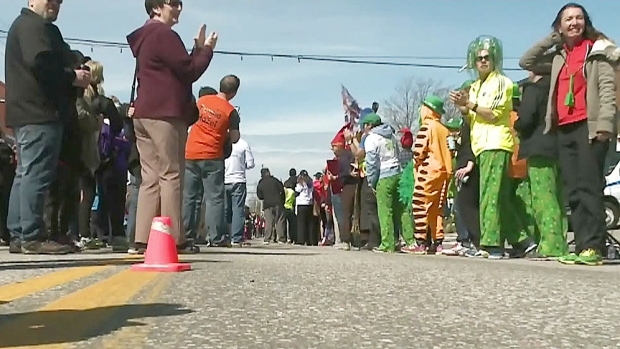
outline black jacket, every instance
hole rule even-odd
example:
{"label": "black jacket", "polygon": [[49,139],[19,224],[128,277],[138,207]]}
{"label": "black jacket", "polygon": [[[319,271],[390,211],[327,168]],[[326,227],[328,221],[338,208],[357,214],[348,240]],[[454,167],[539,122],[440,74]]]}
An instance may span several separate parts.
{"label": "black jacket", "polygon": [[514,127],[518,134],[520,141],[518,158],[520,159],[538,156],[553,159],[557,159],[557,136],[556,131],[552,130],[547,134],[543,134],[545,127],[545,120],[550,84],[550,76],[545,76],[534,83],[526,83],[523,87],[523,93],[520,107],[518,109],[518,118],[515,123]]}
{"label": "black jacket", "polygon": [[290,176],[284,183],[284,187],[292,189],[294,189],[296,185],[297,181],[297,176]]}
{"label": "black jacket", "polygon": [[271,208],[281,206],[283,206],[285,201],[285,192],[284,187],[282,182],[276,178],[272,176],[264,177],[259,181],[257,188],[257,195],[260,200],[263,200],[263,208]]}
{"label": "black jacket", "polygon": [[456,169],[464,168],[470,160],[475,164],[476,160],[471,147],[471,141],[470,134],[471,132],[469,123],[464,122],[461,128],[461,136],[460,143],[458,146],[456,156]]}
{"label": "black jacket", "polygon": [[5,52],[6,88],[6,126],[13,128],[31,124],[37,124],[62,121],[69,117],[74,104],[71,100],[72,86],[75,76],[74,70],[71,66],[71,54],[57,26],[47,21],[40,16],[28,9],[22,9],[21,14],[15,19],[8,32]]}

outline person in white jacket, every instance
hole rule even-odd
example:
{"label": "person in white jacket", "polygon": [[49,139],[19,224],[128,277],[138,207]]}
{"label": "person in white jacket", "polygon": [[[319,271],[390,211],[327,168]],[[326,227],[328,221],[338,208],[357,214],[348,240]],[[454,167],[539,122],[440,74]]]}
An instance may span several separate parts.
{"label": "person in white jacket", "polygon": [[246,178],[246,170],[250,170],[254,168],[255,164],[253,155],[250,146],[242,137],[238,142],[233,144],[231,156],[225,160],[225,177],[224,181],[225,187],[225,212],[228,225],[230,238],[233,247],[248,246],[250,244],[244,241],[245,204],[247,195]]}
{"label": "person in white jacket", "polygon": [[315,220],[313,213],[314,203],[313,193],[314,189],[313,182],[306,170],[302,170],[299,175],[295,190],[297,196],[296,198],[297,220],[297,244],[310,246],[318,244],[318,235],[316,231],[314,222]]}
{"label": "person in white jacket", "polygon": [[366,116],[363,121],[364,128],[371,128],[364,142],[364,150],[366,154],[366,176],[369,184],[376,193],[381,234],[381,245],[374,250],[377,252],[395,252],[394,217],[400,219],[402,234],[408,244],[413,242],[413,223],[409,214],[399,199],[398,188],[402,170],[400,165],[398,141],[394,135],[395,131],[391,126],[382,123],[380,117],[374,113]]}

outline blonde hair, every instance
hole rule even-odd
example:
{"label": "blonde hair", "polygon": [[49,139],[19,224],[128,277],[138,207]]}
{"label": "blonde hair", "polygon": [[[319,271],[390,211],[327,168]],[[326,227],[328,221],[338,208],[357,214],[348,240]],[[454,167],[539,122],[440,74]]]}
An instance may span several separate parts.
{"label": "blonde hair", "polygon": [[103,74],[104,70],[103,65],[99,62],[90,60],[84,64],[89,67],[91,75],[92,81],[90,85],[85,89],[84,97],[88,100],[92,100],[96,95],[105,95],[105,93],[102,85],[104,81],[104,76]]}

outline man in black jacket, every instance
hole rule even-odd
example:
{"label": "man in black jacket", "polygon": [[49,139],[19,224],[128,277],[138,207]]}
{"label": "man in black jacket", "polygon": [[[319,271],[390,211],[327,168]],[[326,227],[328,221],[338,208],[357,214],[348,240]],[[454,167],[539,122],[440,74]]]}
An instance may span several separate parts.
{"label": "man in black jacket", "polygon": [[289,178],[284,182],[284,186],[285,188],[289,188],[294,190],[295,186],[296,186],[298,177],[297,178],[297,173],[295,168],[291,168],[289,171]]}
{"label": "man in black jacket", "polygon": [[11,193],[8,221],[8,225],[11,235],[10,251],[15,253],[42,254],[64,254],[69,252],[69,248],[54,242],[42,241],[45,234],[43,219],[44,202],[46,191],[56,175],[63,134],[63,123],[71,114],[72,106],[71,93],[73,86],[86,87],[91,82],[90,73],[83,70],[75,70],[71,67],[68,49],[57,26],[52,23],[56,21],[62,0],[29,0],[28,7],[23,9],[10,28],[6,39],[5,60],[7,126],[13,129],[17,143],[18,164],[17,171]]}
{"label": "man in black jacket", "polygon": [[518,158],[527,159],[528,173],[531,190],[531,201],[533,214],[539,241],[537,250],[529,253],[528,257],[538,258],[561,257],[568,253],[566,234],[568,227],[558,168],[558,155],[557,134],[554,130],[544,135],[550,80],[550,71],[530,72],[529,81],[524,84],[521,104],[519,108],[519,117],[515,123],[514,128],[518,133],[520,144]]}
{"label": "man in black jacket", "polygon": [[278,242],[282,243],[286,243],[286,237],[284,213],[285,192],[283,183],[279,180],[271,175],[270,170],[264,167],[261,171],[261,179],[258,184],[257,189],[257,195],[259,199],[263,201],[263,208],[265,220],[265,229],[264,244],[272,242],[274,226],[276,231]]}

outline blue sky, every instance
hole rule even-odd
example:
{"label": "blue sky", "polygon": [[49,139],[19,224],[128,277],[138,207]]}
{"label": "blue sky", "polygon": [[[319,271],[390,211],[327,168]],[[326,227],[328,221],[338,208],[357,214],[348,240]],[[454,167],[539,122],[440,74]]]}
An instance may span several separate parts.
{"label": "blue sky", "polygon": [[[219,33],[218,50],[299,54],[414,56],[450,57],[454,59],[415,60],[415,62],[455,65],[463,65],[467,44],[480,34],[495,35],[503,41],[506,60],[505,67],[517,67],[517,59],[532,43],[548,33],[551,21],[565,1],[551,0],[492,1],[478,0],[435,0],[431,1],[397,0],[372,1],[368,0],[229,0],[225,1],[185,0],[180,22],[175,29],[189,47],[202,22]],[[451,70],[337,64],[279,59],[244,57],[243,61],[237,57],[216,55],[205,75],[194,86],[195,92],[202,85],[216,86],[223,75],[233,73],[241,78],[241,90],[232,103],[241,106],[241,131],[256,153],[258,165],[269,166],[277,176],[285,177],[289,167],[305,168],[313,172],[324,166],[325,158],[330,157],[329,142],[343,121],[340,92],[342,82],[364,107],[376,100],[380,102],[388,98],[399,83],[411,76],[440,80],[447,85],[457,85],[467,78],[466,74]],[[65,37],[118,41],[124,41],[127,34],[144,23],[146,16],[142,0],[65,0],[57,23]],[[130,51],[106,48],[75,47],[105,64],[106,92],[128,101],[134,64]],[[589,0],[581,2],[589,11],[596,27],[614,39],[620,39],[620,28],[617,24],[620,11],[620,1]],[[27,0],[5,0],[0,15],[0,28],[7,29]],[[524,77],[524,73],[509,72],[512,79]],[[258,169],[250,173],[251,181],[258,177]],[[4,77],[3,60],[0,75]],[[300,137],[297,133],[314,134]]]}

